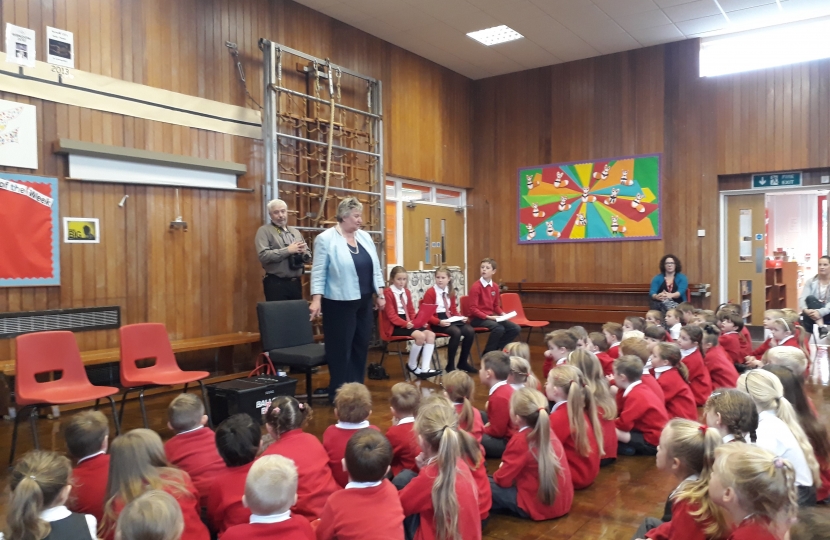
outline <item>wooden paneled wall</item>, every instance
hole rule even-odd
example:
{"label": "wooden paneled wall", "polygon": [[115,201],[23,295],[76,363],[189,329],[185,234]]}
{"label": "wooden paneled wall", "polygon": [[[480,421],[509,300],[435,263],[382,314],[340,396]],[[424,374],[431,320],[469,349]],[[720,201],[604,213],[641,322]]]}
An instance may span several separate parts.
{"label": "wooden paneled wall", "polygon": [[[261,269],[253,248],[253,236],[261,221],[261,202],[264,171],[262,142],[6,94],[0,98],[37,105],[40,170],[11,170],[15,172],[60,177],[60,215],[101,218],[101,244],[61,246],[61,287],[0,288],[0,312],[21,311],[118,304],[122,307],[123,323],[164,322],[174,340],[257,328],[254,304],[262,299]],[[471,82],[466,78],[362,32],[288,0],[8,0],[1,3],[0,28],[9,22],[37,31],[38,59],[43,60],[43,36],[47,25],[74,32],[77,69],[231,104],[253,106],[246,98],[224,41],[238,43],[251,94],[262,104],[261,54],[257,47],[258,38],[267,38],[383,80],[386,172],[460,186],[471,185]],[[51,154],[52,141],[63,138],[244,163],[249,169],[238,185],[255,190],[251,194],[192,189],[181,189],[181,213],[190,231],[168,232],[169,222],[176,217],[174,188],[106,185],[66,181],[67,158]],[[83,350],[117,346],[117,331],[77,333]],[[13,340],[0,340],[0,360],[14,357]],[[116,206],[124,195],[130,195],[123,209]]]}
{"label": "wooden paneled wall", "polygon": [[[505,281],[555,282],[646,282],[656,273],[659,258],[667,251],[678,255],[691,282],[712,283],[711,305],[718,304],[719,230],[718,176],[757,172],[830,167],[830,61],[821,61],[711,79],[698,77],[698,41],[689,40],[476,81],[473,86],[474,164],[469,229],[469,260],[474,263],[487,255],[499,259],[498,279]],[[593,159],[662,151],[663,201],[663,241],[518,246],[516,229],[516,173],[520,166]],[[705,237],[697,237],[697,229],[705,229]]]}

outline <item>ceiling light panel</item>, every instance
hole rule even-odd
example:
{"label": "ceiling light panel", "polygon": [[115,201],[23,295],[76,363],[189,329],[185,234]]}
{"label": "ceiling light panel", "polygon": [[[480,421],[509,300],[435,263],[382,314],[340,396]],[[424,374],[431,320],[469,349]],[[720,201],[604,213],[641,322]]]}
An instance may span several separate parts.
{"label": "ceiling light panel", "polygon": [[473,32],[467,33],[468,36],[485,45],[490,46],[519,39],[523,37],[522,35],[505,25],[498,26]]}

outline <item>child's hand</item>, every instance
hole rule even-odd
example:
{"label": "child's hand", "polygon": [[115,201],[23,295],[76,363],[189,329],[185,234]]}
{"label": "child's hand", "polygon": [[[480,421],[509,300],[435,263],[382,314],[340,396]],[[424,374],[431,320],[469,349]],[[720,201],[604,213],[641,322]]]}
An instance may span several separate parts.
{"label": "child's hand", "polygon": [[452,324],[451,323],[445,320],[441,320],[440,325],[440,326],[444,327],[448,327]]}
{"label": "child's hand", "polygon": [[497,320],[498,316],[494,315],[491,315],[486,318],[489,320]]}
{"label": "child's hand", "polygon": [[420,469],[422,469],[426,464],[426,458],[425,454],[422,452],[415,458],[416,466]]}
{"label": "child's hand", "polygon": [[406,329],[412,329],[414,325],[413,324],[411,321],[409,322],[407,322]]}
{"label": "child's hand", "polygon": [[549,349],[545,351],[544,352],[544,357],[550,359],[552,359],[553,358],[552,353],[553,352]]}

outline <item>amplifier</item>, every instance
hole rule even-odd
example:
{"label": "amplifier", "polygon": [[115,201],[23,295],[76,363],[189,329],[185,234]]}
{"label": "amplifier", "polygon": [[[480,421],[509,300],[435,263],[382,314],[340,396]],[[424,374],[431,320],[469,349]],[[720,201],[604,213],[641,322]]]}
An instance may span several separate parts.
{"label": "amplifier", "polygon": [[262,424],[262,417],[271,401],[278,396],[294,396],[297,383],[297,379],[281,376],[259,376],[249,378],[233,380],[207,386],[211,412],[214,425],[218,424],[230,416],[239,413],[249,414],[257,423]]}

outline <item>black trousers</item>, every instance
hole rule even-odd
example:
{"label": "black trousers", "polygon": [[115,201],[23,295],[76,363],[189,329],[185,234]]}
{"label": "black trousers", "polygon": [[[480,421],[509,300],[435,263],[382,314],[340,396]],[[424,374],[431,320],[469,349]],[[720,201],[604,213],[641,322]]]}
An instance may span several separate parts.
{"label": "black trousers", "polygon": [[[813,334],[813,328],[817,321],[815,321],[810,317],[802,313],[800,317],[800,322],[808,337]],[[805,298],[805,303],[806,309],[810,309],[817,310],[825,307],[826,305],[819,300],[814,296],[811,295]],[[830,324],[830,314],[829,314],[822,319],[825,324]]]}
{"label": "black trousers", "polygon": [[300,278],[281,278],[272,274],[268,274],[263,278],[263,283],[265,298],[267,302],[275,301],[294,300],[302,299],[302,290]]}
{"label": "black trousers", "polygon": [[355,301],[339,301],[323,298],[321,304],[323,320],[325,355],[330,375],[329,399],[332,400],[337,389],[347,382],[364,383],[368,350],[373,328],[373,294],[368,294]]}
{"label": "black trousers", "polygon": [[482,355],[495,350],[501,350],[509,343],[516,339],[521,332],[521,328],[516,324],[509,320],[499,322],[489,319],[483,319],[472,318],[470,322],[472,326],[489,328],[489,336],[485,349],[482,353]]}
{"label": "black trousers", "polygon": [[517,498],[518,494],[516,485],[506,488],[499,486],[494,480],[491,475],[489,478],[492,496],[492,502],[491,513],[505,514],[517,516],[523,519],[529,519],[530,515],[518,505]]}
{"label": "black trousers", "polygon": [[[475,339],[475,330],[469,325],[464,323],[456,322],[447,327],[437,326],[431,326],[432,332],[447,334],[449,337],[446,371],[452,371],[455,367],[455,359],[460,342],[461,346],[461,355],[459,359],[459,365],[469,365],[469,355]],[[447,318],[445,314],[440,314],[436,316],[441,319]]]}

